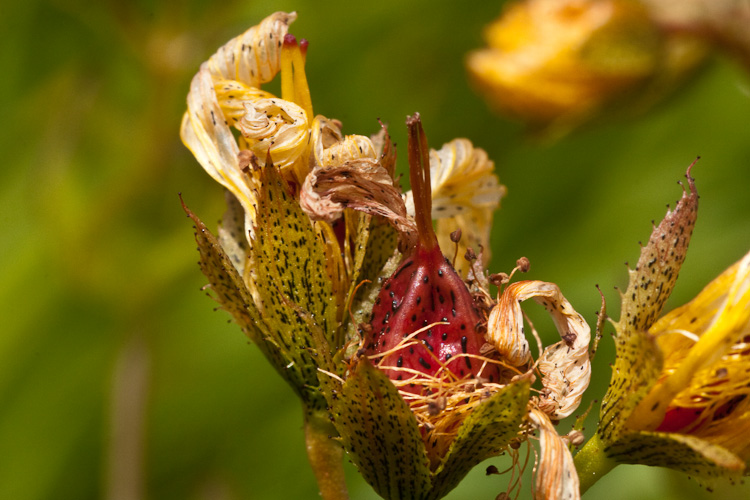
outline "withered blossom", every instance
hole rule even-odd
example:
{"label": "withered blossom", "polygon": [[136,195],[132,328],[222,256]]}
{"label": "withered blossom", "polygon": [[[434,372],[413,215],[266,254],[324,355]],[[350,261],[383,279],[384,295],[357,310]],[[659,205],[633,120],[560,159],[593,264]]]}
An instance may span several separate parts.
{"label": "withered blossom", "polygon": [[[569,415],[578,405],[591,376],[588,356],[589,328],[553,283],[522,281],[509,285],[495,302],[490,296],[487,277],[478,258],[474,260],[470,282],[466,284],[441,251],[431,221],[430,161],[425,136],[418,116],[408,119],[410,169],[417,237],[397,264],[384,270],[385,279],[376,294],[370,296],[372,312],[368,323],[362,326],[361,348],[337,371],[320,380],[330,405],[333,422],[352,461],[383,498],[441,499],[478,462],[502,452],[517,456],[518,443],[528,439],[534,429],[542,432],[542,454],[537,467],[537,498],[567,498],[568,492],[578,492],[577,479],[567,441],[555,432],[552,422]],[[545,349],[535,363],[523,334],[524,322],[519,303],[531,297],[545,306],[551,314],[563,340]],[[542,390],[531,389],[536,374],[540,375]],[[521,345],[526,354],[514,357],[509,351]],[[527,270],[527,260],[518,263]]]}
{"label": "withered blossom", "polygon": [[[342,447],[376,491],[385,498],[438,499],[452,489],[477,462],[504,452],[517,455],[517,444],[539,429],[543,454],[538,465],[538,498],[561,498],[556,492],[577,490],[571,483],[550,482],[550,477],[571,477],[569,451],[551,423],[573,412],[589,380],[589,328],[553,284],[536,281],[512,283],[493,300],[484,266],[492,212],[504,194],[485,152],[460,138],[436,151],[429,150],[418,115],[409,120],[409,158],[413,195],[404,195],[395,179],[395,150],[384,126],[375,137],[342,134],[340,122],[314,114],[304,69],[308,43],[287,33],[295,14],[276,13],[225,45],[204,64],[192,82],[180,135],[205,170],[226,189],[227,210],[216,237],[192,211],[184,208],[195,223],[201,268],[210,281],[207,287],[295,391],[303,403],[308,454],[324,498],[347,498],[340,464]],[[541,302],[553,317],[562,340],[540,351],[537,362],[531,354],[514,359],[515,341],[528,350],[518,303],[528,298]],[[442,255],[439,243],[447,239],[471,257],[462,274]],[[280,73],[281,97],[260,88]],[[433,229],[433,217],[438,218],[437,234]]]}

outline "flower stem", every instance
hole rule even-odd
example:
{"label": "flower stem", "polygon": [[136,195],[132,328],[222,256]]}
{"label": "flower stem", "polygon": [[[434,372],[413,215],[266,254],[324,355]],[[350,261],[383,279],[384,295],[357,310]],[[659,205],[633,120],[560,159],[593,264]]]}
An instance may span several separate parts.
{"label": "flower stem", "polygon": [[323,500],[348,500],[349,496],[346,486],[343,465],[343,449],[332,437],[337,435],[325,411],[304,408],[304,423],[306,447],[308,458],[317,481],[321,496]]}
{"label": "flower stem", "polygon": [[602,477],[612,470],[618,464],[604,453],[604,443],[602,443],[597,432],[576,455],[574,460],[580,483],[580,493],[582,495],[594,484]]}

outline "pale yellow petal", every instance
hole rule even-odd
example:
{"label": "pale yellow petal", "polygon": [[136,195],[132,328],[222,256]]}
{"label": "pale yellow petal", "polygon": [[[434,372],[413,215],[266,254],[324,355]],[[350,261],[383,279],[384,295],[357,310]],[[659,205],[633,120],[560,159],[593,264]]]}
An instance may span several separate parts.
{"label": "pale yellow petal", "polygon": [[529,414],[529,419],[539,432],[540,448],[540,454],[535,474],[534,500],[573,500],[580,499],[579,480],[575,467],[574,461],[566,440],[559,436],[555,428],[546,413],[536,408],[532,408]]}
{"label": "pale yellow petal", "polygon": [[260,164],[264,165],[269,155],[274,164],[283,170],[290,166],[304,154],[309,142],[309,127],[305,111],[299,106],[291,102],[276,98],[267,98],[244,102],[245,113],[237,125],[242,134],[246,138],[249,149],[258,157]]}

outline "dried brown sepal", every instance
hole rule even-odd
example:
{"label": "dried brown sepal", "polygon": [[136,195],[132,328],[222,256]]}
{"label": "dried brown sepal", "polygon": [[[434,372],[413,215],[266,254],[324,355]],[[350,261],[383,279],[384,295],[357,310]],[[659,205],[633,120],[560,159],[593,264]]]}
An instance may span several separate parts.
{"label": "dried brown sepal", "polygon": [[392,177],[378,161],[368,158],[363,158],[346,162],[341,166],[314,169],[306,178],[300,194],[300,206],[314,220],[332,221],[339,217],[345,208],[351,208],[372,215],[382,216],[398,231],[402,242],[410,247],[416,240],[416,227],[413,220],[408,216],[400,191],[394,186]]}

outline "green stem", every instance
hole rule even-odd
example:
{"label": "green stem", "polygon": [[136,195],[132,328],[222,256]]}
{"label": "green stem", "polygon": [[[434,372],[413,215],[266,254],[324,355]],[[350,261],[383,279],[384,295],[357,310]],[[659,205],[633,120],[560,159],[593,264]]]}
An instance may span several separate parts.
{"label": "green stem", "polygon": [[590,439],[576,455],[574,460],[580,483],[580,493],[582,495],[594,484],[602,477],[612,470],[618,464],[604,453],[604,445],[599,438],[598,432]]}
{"label": "green stem", "polygon": [[325,411],[304,408],[304,423],[306,447],[308,458],[317,481],[321,496],[323,500],[349,500],[343,467],[343,448],[331,437],[337,435]]}

